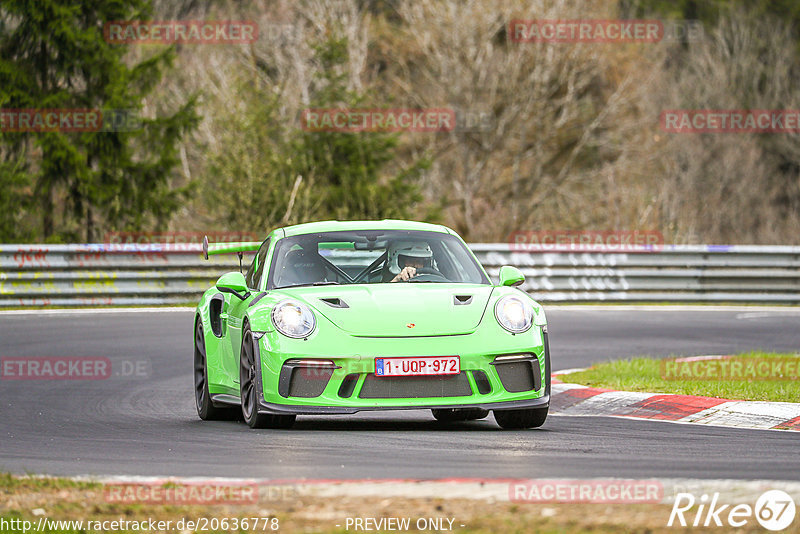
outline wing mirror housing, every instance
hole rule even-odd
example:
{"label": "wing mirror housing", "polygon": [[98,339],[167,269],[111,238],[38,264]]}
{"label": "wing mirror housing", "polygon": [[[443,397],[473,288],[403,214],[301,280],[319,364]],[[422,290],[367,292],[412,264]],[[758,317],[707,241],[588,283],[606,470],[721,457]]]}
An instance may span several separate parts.
{"label": "wing mirror housing", "polygon": [[524,283],[525,277],[519,269],[513,266],[506,265],[501,267],[499,271],[500,286],[518,286]]}
{"label": "wing mirror housing", "polygon": [[229,293],[234,295],[241,300],[245,300],[250,294],[247,287],[244,275],[240,272],[228,272],[219,278],[216,283],[216,288],[223,293]]}

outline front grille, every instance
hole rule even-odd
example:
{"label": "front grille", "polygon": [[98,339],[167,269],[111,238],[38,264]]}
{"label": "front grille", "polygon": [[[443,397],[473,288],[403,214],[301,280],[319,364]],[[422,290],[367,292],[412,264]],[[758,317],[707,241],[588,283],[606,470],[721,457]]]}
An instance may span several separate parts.
{"label": "front grille", "polygon": [[368,374],[359,393],[359,398],[367,399],[384,398],[430,398],[468,396],[473,395],[465,370],[456,375],[404,377],[377,377],[373,374]]}

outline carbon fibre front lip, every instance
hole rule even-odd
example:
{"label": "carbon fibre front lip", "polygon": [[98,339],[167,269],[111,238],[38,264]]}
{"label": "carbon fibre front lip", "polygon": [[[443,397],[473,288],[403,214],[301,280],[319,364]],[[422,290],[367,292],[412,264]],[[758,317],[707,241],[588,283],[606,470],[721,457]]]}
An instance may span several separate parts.
{"label": "carbon fibre front lip", "polygon": [[[550,395],[545,395],[539,398],[520,401],[513,401],[489,403],[477,403],[454,405],[430,405],[399,407],[398,406],[352,407],[289,405],[267,403],[263,401],[259,401],[259,413],[268,414],[324,415],[341,415],[352,414],[362,411],[422,410],[429,409],[480,408],[488,410],[505,410],[549,407]],[[232,395],[216,394],[211,396],[215,405],[225,405],[236,406],[240,405],[239,399]]]}
{"label": "carbon fibre front lip", "polygon": [[362,411],[422,410],[429,409],[480,408],[488,410],[505,410],[549,407],[550,395],[544,395],[540,398],[518,401],[512,401],[488,403],[475,403],[452,405],[388,406],[360,407],[314,406],[300,405],[283,405],[263,402],[259,402],[259,413],[270,414],[324,415],[339,415],[352,414]]}

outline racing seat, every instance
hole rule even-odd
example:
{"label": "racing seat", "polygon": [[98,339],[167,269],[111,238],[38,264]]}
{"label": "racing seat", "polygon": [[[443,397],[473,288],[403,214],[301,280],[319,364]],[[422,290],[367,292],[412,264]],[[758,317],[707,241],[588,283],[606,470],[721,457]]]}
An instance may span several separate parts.
{"label": "racing seat", "polygon": [[307,284],[325,281],[326,270],[317,253],[299,249],[287,253],[278,277],[280,286]]}

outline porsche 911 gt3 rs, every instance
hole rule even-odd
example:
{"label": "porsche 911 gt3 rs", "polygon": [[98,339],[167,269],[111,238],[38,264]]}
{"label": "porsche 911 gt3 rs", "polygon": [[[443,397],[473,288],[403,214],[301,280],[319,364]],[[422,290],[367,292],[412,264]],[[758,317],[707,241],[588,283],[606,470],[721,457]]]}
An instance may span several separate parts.
{"label": "porsche 911 gt3 rs", "polygon": [[226,272],[200,299],[194,320],[194,377],[196,408],[203,420],[242,418],[252,428],[288,428],[303,414],[350,414],[365,410],[430,409],[437,420],[451,422],[485,418],[491,410],[502,428],[528,428],[541,426],[547,417],[550,394],[550,357],[545,314],[541,306],[518,287],[525,279],[515,267],[502,266],[495,285],[462,239],[448,227],[416,222],[388,220],[308,223],[273,230],[263,242],[203,244],[206,259],[209,254],[256,252],[246,272]]}

